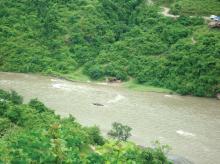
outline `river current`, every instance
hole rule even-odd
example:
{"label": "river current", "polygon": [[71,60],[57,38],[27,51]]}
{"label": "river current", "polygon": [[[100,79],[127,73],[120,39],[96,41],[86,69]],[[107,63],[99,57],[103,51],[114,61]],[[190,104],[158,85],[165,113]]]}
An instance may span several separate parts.
{"label": "river current", "polygon": [[[123,123],[133,128],[131,140],[143,146],[149,146],[152,141],[158,140],[163,144],[169,144],[172,148],[171,153],[178,154],[187,158],[191,161],[197,164],[216,164],[220,163],[220,101],[215,99],[186,96],[172,95],[164,93],[142,92],[133,91],[116,86],[109,86],[93,84],[72,82],[51,77],[27,74],[9,73],[0,73],[0,89],[15,90],[24,97],[26,103],[32,98],[37,98],[56,111],[56,113],[64,117],[72,114],[82,124],[87,126],[97,125],[105,135],[110,129],[112,123],[116,121]],[[93,104],[100,104],[104,106],[95,105]]]}

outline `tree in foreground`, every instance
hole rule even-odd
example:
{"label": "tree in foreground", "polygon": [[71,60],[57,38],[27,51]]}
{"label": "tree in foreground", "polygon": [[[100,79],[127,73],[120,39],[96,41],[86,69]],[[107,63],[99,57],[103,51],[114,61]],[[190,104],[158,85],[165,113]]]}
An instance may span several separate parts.
{"label": "tree in foreground", "polygon": [[157,142],[153,148],[149,147],[141,147],[131,142],[118,142],[121,141],[126,141],[131,136],[130,132],[131,128],[120,123],[113,123],[113,129],[108,133],[118,140],[107,140],[102,137],[100,131],[97,127],[84,127],[77,123],[74,117],[62,118],[54,113],[41,102],[36,99],[32,99],[27,105],[22,103],[22,97],[17,94],[0,90],[0,164],[5,163],[17,163],[21,164],[32,163],[52,163],[59,164],[63,163],[90,164],[122,164],[126,163],[127,164],[170,164],[166,157],[165,146],[161,145]]}
{"label": "tree in foreground", "polygon": [[124,125],[120,123],[115,122],[112,124],[112,128],[108,133],[108,135],[113,138],[118,140],[119,141],[127,141],[127,139],[131,136],[131,132],[132,128],[126,125]]}

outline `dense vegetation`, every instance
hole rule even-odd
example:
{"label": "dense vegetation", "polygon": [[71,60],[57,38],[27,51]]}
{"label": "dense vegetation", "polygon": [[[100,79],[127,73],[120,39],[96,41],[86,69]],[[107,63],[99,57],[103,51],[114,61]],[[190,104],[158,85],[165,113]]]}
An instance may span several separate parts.
{"label": "dense vegetation", "polygon": [[[20,163],[24,164],[33,163],[54,163],[58,164],[65,163],[73,163],[77,164],[84,163],[88,164],[119,163],[133,163],[166,164],[170,163],[167,159],[164,153],[166,147],[162,146],[157,143],[155,148],[141,148],[130,142],[106,140],[100,135],[100,130],[96,127],[83,127],[71,116],[68,118],[61,118],[39,101],[37,99],[33,99],[27,104],[22,104],[22,98],[14,91],[10,93],[0,90],[0,163]],[[118,133],[118,136],[125,136]]]}
{"label": "dense vegetation", "polygon": [[[24,0],[20,1],[6,0],[0,0],[0,71],[28,72],[37,72],[60,75],[70,75],[73,79],[76,71],[87,75],[93,79],[103,79],[106,77],[115,77],[121,80],[128,80],[133,79],[138,83],[167,88],[182,94],[190,94],[198,96],[215,96],[220,90],[220,32],[216,30],[212,30],[207,28],[202,18],[182,16],[176,20],[162,16],[159,12],[160,8],[156,5],[149,6],[145,0],[64,0],[57,1],[53,0]],[[212,1],[218,6],[218,2]],[[191,41],[193,36],[195,41]]]}

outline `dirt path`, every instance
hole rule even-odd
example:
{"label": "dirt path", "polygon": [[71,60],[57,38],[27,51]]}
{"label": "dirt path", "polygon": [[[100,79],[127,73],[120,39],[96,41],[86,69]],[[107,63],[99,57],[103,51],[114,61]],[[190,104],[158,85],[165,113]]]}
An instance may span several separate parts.
{"label": "dirt path", "polygon": [[197,42],[194,38],[193,36],[191,39],[193,44],[196,44]]}
{"label": "dirt path", "polygon": [[[180,15],[176,15],[170,14],[170,8],[166,7],[163,6],[162,8],[161,6],[162,10],[161,14],[167,17],[176,18],[180,17]],[[209,21],[211,19],[207,16],[203,16],[202,18],[206,21]],[[188,16],[191,17],[196,17],[194,16]]]}
{"label": "dirt path", "polygon": [[168,13],[170,12],[170,8],[164,7],[162,7],[163,11],[161,12],[162,14],[163,15],[167,17],[178,18],[179,16],[180,15],[175,15]]}
{"label": "dirt path", "polygon": [[[162,10],[160,13],[164,16],[173,18],[177,18],[181,16],[179,15],[170,14],[170,8],[163,6],[161,6]],[[210,20],[209,16],[204,16],[202,17],[206,22],[210,21]],[[146,4],[147,3],[151,5],[155,4],[154,3],[153,0],[146,0]],[[188,16],[191,17],[195,17],[193,16]]]}

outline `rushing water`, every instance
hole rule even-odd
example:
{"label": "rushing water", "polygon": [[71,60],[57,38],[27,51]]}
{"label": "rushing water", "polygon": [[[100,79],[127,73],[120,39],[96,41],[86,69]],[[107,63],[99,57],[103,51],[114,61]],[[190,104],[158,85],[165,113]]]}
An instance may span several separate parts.
{"label": "rushing water", "polygon": [[[45,76],[23,74],[9,73],[0,73],[0,88],[9,90],[10,89],[16,90],[20,94],[24,96],[25,102],[32,98],[36,97],[50,107],[55,109],[56,113],[63,116],[74,115],[81,124],[86,125],[98,125],[104,134],[110,129],[112,122],[117,121],[128,125],[133,128],[131,140],[141,145],[149,145],[151,141],[158,140],[163,143],[168,144],[172,147],[172,153],[181,155],[187,158],[197,164],[216,164],[220,163],[220,101],[215,99],[191,97],[165,94],[161,93],[141,92],[132,91],[118,87],[105,86],[101,85],[77,83]],[[97,106],[93,103],[103,104],[105,106]]]}

